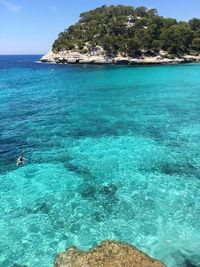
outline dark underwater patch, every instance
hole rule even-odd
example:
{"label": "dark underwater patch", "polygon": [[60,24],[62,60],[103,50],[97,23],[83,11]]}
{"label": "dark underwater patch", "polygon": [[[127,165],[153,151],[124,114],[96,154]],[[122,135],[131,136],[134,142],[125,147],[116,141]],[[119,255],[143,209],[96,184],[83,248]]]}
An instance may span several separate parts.
{"label": "dark underwater patch", "polygon": [[100,193],[109,197],[110,197],[114,196],[118,189],[116,185],[112,184],[107,185],[103,186],[100,190]]}
{"label": "dark underwater patch", "polygon": [[100,208],[104,210],[102,211],[107,215],[105,216],[110,216],[111,213],[113,213],[116,206],[118,202],[118,198],[115,195],[111,196],[106,195],[98,194],[94,204],[95,204],[97,208],[102,207]]}
{"label": "dark underwater patch", "polygon": [[36,203],[33,207],[29,207],[25,208],[25,211],[28,213],[36,214],[39,213],[48,214],[50,212],[51,208],[46,202],[41,202],[43,203]]}
{"label": "dark underwater patch", "polygon": [[143,132],[143,134],[153,139],[154,140],[159,141],[164,139],[164,131],[163,127],[148,126],[147,128],[146,126]]}
{"label": "dark underwater patch", "polygon": [[185,267],[198,267],[198,266],[194,264],[189,260],[187,259],[184,261]]}
{"label": "dark underwater patch", "polygon": [[118,200],[114,193],[116,193],[118,189],[116,185],[112,184],[107,185],[100,187],[97,186],[90,183],[84,183],[79,186],[79,194],[80,194],[82,198],[92,201],[94,205],[98,210],[98,212],[94,212],[90,217],[99,222],[104,220],[104,215],[108,216],[114,211],[114,207],[115,207]]}
{"label": "dark underwater patch", "polygon": [[196,254],[190,255],[185,255],[179,251],[176,251],[173,256],[175,258],[180,258],[179,262],[176,263],[176,267],[199,267],[200,265],[200,256]]}
{"label": "dark underwater patch", "polygon": [[[90,183],[90,182],[95,180],[96,178],[93,174],[92,176],[90,169],[86,167],[78,166],[74,164],[68,159],[68,161],[63,162],[64,167],[68,170],[75,173],[83,178],[85,183],[91,184]],[[80,188],[83,188],[83,186],[82,184]]]}
{"label": "dark underwater patch", "polygon": [[193,174],[196,170],[196,168],[192,165],[189,163],[163,163],[160,167],[160,172],[171,175],[172,174],[177,174],[181,175],[186,174]]}
{"label": "dark underwater patch", "polygon": [[140,166],[139,170],[141,171],[152,172],[159,172],[168,175],[178,175],[182,176],[184,175],[191,176],[195,176],[198,178],[200,178],[200,170],[189,162],[160,162],[156,163],[157,162],[148,165]]}
{"label": "dark underwater patch", "polygon": [[97,198],[97,202],[102,208],[103,206],[104,211],[112,213],[114,209],[114,207],[118,201],[118,199],[115,195],[118,189],[116,185],[114,184],[109,184],[101,187],[98,192]]}
{"label": "dark underwater patch", "polygon": [[92,137],[96,138],[104,136],[117,136],[123,134],[127,134],[127,132],[132,132],[132,133],[137,135],[141,135],[142,131],[142,125],[134,121],[134,119],[130,119],[124,120],[120,119],[113,121],[106,120],[102,118],[98,118],[97,120],[93,119],[93,117],[89,117],[85,118],[85,116],[80,116],[81,121],[84,121],[84,125],[80,125],[82,126],[78,128],[72,128],[68,135],[74,138],[81,138]]}
{"label": "dark underwater patch", "polygon": [[82,184],[79,188],[79,190],[81,197],[86,198],[90,198],[94,199],[95,198],[96,190],[95,186],[88,184]]}
{"label": "dark underwater patch", "polygon": [[77,166],[69,162],[66,163],[65,161],[63,164],[66,169],[70,171],[75,173],[80,174],[82,173],[81,169]]}
{"label": "dark underwater patch", "polygon": [[[192,259],[188,259],[186,258],[183,262],[176,266],[179,267],[199,267],[200,265],[200,261],[197,262],[199,263],[194,262],[194,259],[190,260]],[[195,255],[194,258],[196,257]]]}

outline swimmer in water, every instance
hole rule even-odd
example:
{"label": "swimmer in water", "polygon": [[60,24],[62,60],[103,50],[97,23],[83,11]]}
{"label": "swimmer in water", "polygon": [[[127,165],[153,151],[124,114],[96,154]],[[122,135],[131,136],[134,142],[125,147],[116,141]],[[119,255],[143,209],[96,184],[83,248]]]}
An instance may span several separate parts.
{"label": "swimmer in water", "polygon": [[20,156],[19,156],[17,160],[16,165],[19,166],[24,164],[26,160],[27,159],[22,156],[22,155]]}

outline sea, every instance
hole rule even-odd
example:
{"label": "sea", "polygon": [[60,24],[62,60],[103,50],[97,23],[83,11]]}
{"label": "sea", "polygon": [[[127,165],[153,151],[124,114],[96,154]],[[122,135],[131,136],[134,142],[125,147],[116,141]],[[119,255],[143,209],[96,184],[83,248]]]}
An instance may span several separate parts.
{"label": "sea", "polygon": [[[168,267],[200,267],[200,64],[192,64],[149,66],[63,65],[39,63],[40,55],[26,56],[0,56],[0,267],[53,267],[55,256],[70,246],[74,246],[84,251],[96,246],[103,240],[114,240],[126,242],[135,246],[152,257],[162,260]],[[16,160],[21,155],[26,158],[25,164],[17,167]]]}

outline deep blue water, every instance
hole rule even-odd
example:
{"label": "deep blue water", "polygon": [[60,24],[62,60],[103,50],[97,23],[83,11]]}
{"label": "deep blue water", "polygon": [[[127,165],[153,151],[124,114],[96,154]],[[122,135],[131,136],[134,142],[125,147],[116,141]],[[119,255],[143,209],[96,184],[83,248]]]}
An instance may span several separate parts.
{"label": "deep blue water", "polygon": [[[101,240],[112,239],[129,242],[150,255],[162,260],[170,267],[200,266],[200,64],[144,67],[110,66],[89,66],[40,64],[35,62],[40,56],[0,56],[0,237],[0,267],[9,267],[18,264],[34,267],[52,267],[55,255],[69,246],[74,245],[81,249],[86,250],[98,244]],[[16,168],[16,159],[22,153],[27,159],[26,165]]]}

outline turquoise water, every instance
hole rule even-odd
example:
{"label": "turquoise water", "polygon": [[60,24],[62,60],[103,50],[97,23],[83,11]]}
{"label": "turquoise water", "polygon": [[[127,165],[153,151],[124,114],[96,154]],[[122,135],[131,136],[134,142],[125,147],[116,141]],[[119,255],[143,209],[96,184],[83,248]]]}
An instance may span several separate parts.
{"label": "turquoise water", "polygon": [[[29,267],[52,267],[55,255],[69,246],[74,245],[81,249],[86,250],[96,245],[102,240],[109,239],[122,240],[135,245],[150,255],[162,260],[170,267],[200,266],[200,117],[200,64],[145,67],[109,66],[72,66],[42,64],[36,63],[37,56],[18,56],[13,57],[0,57],[0,237],[0,266],[4,267],[25,265]],[[17,157],[22,153],[28,159],[25,166],[17,168],[15,162]]]}

